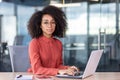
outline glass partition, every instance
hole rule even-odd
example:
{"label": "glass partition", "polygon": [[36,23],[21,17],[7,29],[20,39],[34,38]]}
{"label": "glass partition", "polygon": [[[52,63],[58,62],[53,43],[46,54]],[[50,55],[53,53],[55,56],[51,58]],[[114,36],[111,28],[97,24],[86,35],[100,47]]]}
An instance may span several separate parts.
{"label": "glass partition", "polygon": [[86,45],[87,41],[87,4],[85,1],[84,3],[80,3],[80,6],[66,7],[62,9],[65,11],[67,17],[68,27],[67,33],[65,38],[63,39],[62,40],[64,48],[64,64],[67,65],[75,65],[81,68],[82,70],[86,64],[88,55],[87,54],[87,43]]}
{"label": "glass partition", "polygon": [[[90,9],[89,16],[90,14],[89,21],[89,34],[90,32],[88,40],[89,42],[92,38],[92,42],[89,45],[89,50],[91,51],[95,49],[103,49],[104,51],[104,53],[101,59],[99,66],[98,71],[118,71],[119,67],[118,69],[118,65],[117,61],[118,62],[116,54],[117,55],[120,53],[115,50],[118,50],[118,46],[115,45],[119,43],[116,43],[116,32],[117,32],[116,28],[117,24],[116,25],[117,21],[117,19],[116,21],[118,15],[115,14],[117,14],[116,11],[116,6],[117,4],[116,3],[102,4],[103,3],[99,4],[90,5]],[[117,68],[115,69],[111,69],[116,66]]]}

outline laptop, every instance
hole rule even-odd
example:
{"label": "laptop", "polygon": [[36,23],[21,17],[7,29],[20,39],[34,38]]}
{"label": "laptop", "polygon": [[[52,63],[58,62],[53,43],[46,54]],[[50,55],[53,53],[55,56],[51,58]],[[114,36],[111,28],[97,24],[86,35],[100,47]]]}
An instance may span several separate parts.
{"label": "laptop", "polygon": [[90,76],[94,74],[96,70],[101,57],[103,52],[103,50],[93,50],[90,55],[89,59],[85,68],[84,72],[79,75],[75,76],[77,75],[73,76],[67,75],[56,75],[56,77],[63,78],[69,78],[78,79],[82,79]]}

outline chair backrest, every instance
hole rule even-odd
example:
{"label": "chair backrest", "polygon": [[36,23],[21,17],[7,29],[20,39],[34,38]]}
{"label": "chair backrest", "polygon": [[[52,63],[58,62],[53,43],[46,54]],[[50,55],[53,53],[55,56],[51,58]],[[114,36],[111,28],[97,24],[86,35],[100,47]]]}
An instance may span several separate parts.
{"label": "chair backrest", "polygon": [[28,46],[8,46],[8,48],[10,55],[11,64],[12,68],[12,72],[26,72],[27,70],[30,66],[29,58],[28,53]]}
{"label": "chair backrest", "polygon": [[23,45],[23,43],[24,35],[16,35],[14,41],[13,45]]}

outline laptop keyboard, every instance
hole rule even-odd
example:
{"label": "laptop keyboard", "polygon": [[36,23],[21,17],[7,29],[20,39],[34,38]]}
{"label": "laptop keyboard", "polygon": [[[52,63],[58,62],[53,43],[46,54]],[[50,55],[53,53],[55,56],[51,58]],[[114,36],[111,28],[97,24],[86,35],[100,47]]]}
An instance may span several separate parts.
{"label": "laptop keyboard", "polygon": [[79,71],[81,72],[75,72],[74,76],[78,76],[83,75],[83,71]]}

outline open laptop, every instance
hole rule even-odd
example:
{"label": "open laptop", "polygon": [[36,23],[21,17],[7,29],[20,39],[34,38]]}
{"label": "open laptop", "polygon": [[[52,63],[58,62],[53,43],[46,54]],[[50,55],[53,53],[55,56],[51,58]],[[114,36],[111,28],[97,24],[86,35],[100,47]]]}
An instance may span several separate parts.
{"label": "open laptop", "polygon": [[69,78],[78,79],[82,79],[92,75],[95,73],[97,67],[103,52],[103,50],[93,50],[91,53],[88,61],[85,69],[83,73],[84,74],[77,75],[77,76],[63,75],[56,75],[56,77],[63,78]]}

